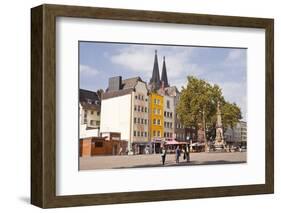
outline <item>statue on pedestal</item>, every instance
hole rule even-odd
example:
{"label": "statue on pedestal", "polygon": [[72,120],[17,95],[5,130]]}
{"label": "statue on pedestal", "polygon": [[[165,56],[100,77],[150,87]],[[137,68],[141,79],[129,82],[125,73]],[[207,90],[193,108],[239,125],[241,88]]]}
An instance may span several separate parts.
{"label": "statue on pedestal", "polygon": [[223,128],[221,115],[220,102],[218,102],[217,105],[217,114],[216,131],[216,135],[215,142],[214,147],[215,145],[215,150],[225,150],[225,145],[223,133]]}

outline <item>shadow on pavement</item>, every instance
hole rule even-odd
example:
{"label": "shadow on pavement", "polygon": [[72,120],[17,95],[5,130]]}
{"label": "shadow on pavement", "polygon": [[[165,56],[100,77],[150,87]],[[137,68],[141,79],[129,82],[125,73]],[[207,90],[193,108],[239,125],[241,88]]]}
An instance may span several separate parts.
{"label": "shadow on pavement", "polygon": [[239,164],[246,163],[246,161],[234,161],[236,162],[221,160],[217,160],[219,161],[195,161],[185,162],[181,162],[178,164],[169,164],[161,165],[163,164],[151,165],[152,164],[144,165],[131,166],[121,167],[116,167],[111,169],[117,169],[134,168],[144,168],[161,167],[170,167],[187,166],[192,166],[209,165],[214,165],[231,164]]}

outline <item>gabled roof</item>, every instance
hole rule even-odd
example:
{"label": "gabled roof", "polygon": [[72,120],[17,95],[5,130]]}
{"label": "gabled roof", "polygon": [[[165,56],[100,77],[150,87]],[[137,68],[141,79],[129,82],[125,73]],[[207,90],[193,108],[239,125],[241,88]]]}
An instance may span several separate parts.
{"label": "gabled roof", "polygon": [[88,102],[88,100],[95,101],[100,101],[100,99],[96,92],[88,90],[83,89],[79,89],[79,101],[82,102]]}
{"label": "gabled roof", "polygon": [[125,89],[132,89],[132,88],[134,89],[138,82],[138,81],[142,81],[143,80],[139,77],[135,77],[127,79],[126,79],[122,81],[122,87],[123,91]]}
{"label": "gabled roof", "polygon": [[123,89],[116,91],[112,91],[103,93],[102,96],[102,100],[103,100],[107,99],[121,96],[129,94],[135,89],[132,88],[128,88],[130,89]]}
{"label": "gabled roof", "polygon": [[165,93],[166,93],[170,96],[176,96],[180,93],[177,88],[176,86],[171,86],[173,87],[166,87],[165,89]]}
{"label": "gabled roof", "polygon": [[133,91],[134,91],[136,86],[138,82],[142,82],[146,83],[139,77],[132,77],[134,78],[130,78],[122,80],[121,90],[110,91],[106,91],[106,92],[102,94],[102,100],[111,98],[121,96],[128,94],[129,94]]}
{"label": "gabled roof", "polygon": [[83,109],[88,110],[98,110],[99,111],[101,107],[100,103],[98,104],[90,104],[86,102],[80,102],[81,105]]}

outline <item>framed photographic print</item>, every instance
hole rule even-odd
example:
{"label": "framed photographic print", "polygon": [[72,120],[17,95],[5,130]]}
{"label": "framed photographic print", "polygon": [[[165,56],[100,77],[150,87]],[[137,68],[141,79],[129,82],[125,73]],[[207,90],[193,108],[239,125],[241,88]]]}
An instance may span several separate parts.
{"label": "framed photographic print", "polygon": [[176,13],[57,5],[42,5],[31,9],[31,124],[31,204],[44,208],[171,200],[273,193],[274,189],[274,66],[273,19]]}

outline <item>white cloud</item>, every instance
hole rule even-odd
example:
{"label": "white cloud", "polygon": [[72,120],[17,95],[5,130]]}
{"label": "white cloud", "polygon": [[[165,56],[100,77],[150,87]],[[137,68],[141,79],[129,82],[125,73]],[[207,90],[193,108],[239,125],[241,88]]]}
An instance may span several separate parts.
{"label": "white cloud", "polygon": [[240,58],[242,54],[241,50],[237,49],[233,49],[235,50],[231,50],[227,56],[226,60],[228,61],[232,61],[236,60]]}
{"label": "white cloud", "polygon": [[237,67],[237,66],[242,67],[246,67],[246,49],[234,49],[230,50],[224,61],[224,65],[226,66]]}
{"label": "white cloud", "polygon": [[[157,50],[159,69],[161,75],[163,56],[167,57],[166,58],[166,64],[168,75],[169,80],[176,79],[180,77],[185,77],[191,74],[198,74],[202,72],[197,64],[190,63],[190,58],[193,52],[194,48],[190,47],[189,48],[169,47],[170,48],[157,46]],[[120,49],[118,53],[113,55],[110,59],[114,63],[122,66],[136,73],[140,73],[147,78],[151,77],[153,67],[154,59],[154,54],[155,46],[133,46]]]}
{"label": "white cloud", "polygon": [[[247,94],[244,94],[240,91],[246,91],[246,81],[240,82],[236,82],[234,79],[229,81],[224,81],[226,75],[228,75],[234,71],[236,76],[237,74],[238,65],[240,68],[246,64],[246,49],[231,49],[225,59],[221,61],[220,67],[211,67],[203,64],[201,65],[192,61],[192,57],[197,56],[197,51],[193,51],[197,48],[190,47],[186,48],[158,46],[157,47],[148,45],[144,46],[138,46],[134,45],[125,48],[119,49],[117,53],[110,56],[110,59],[112,63],[122,66],[137,75],[142,76],[144,80],[148,80],[151,76],[154,62],[154,51],[156,47],[157,49],[159,69],[161,75],[163,56],[166,56],[166,64],[168,73],[169,85],[176,86],[180,91],[182,86],[186,86],[188,75],[193,75],[210,82],[210,78],[223,89],[223,94],[227,101],[234,102],[241,108],[242,115],[245,119],[247,112],[246,104],[247,102]],[[225,71],[215,72],[209,69],[216,69],[218,68],[222,69]]]}
{"label": "white cloud", "polygon": [[98,70],[87,65],[85,65],[81,64],[80,67],[80,74],[84,76],[94,76],[98,74],[99,72]]}

